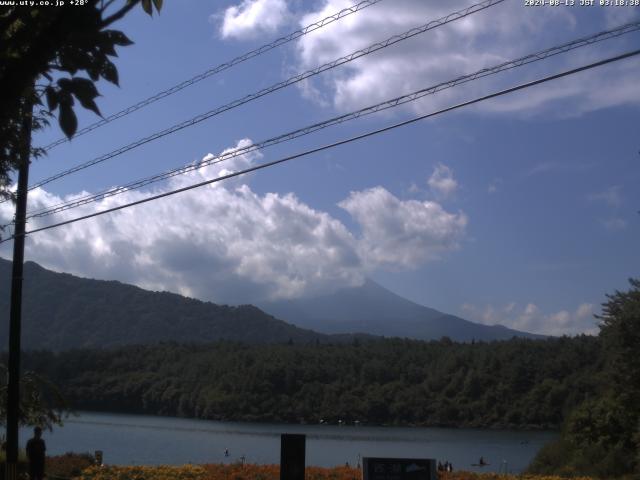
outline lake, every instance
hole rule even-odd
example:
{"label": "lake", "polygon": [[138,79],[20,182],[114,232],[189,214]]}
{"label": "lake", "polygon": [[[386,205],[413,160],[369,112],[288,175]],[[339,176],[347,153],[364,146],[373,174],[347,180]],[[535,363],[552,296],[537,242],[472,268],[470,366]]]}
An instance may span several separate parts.
{"label": "lake", "polygon": [[[400,427],[264,424],[227,422],[135,415],[82,412],[77,416],[68,418],[64,427],[43,434],[50,456],[70,452],[92,452],[103,449],[105,464],[137,465],[236,462],[244,455],[247,462],[262,464],[279,464],[280,433],[306,433],[306,464],[319,466],[356,465],[360,456],[408,457],[433,458],[443,462],[447,459],[457,469],[477,471],[506,471],[516,473],[523,471],[540,447],[557,435],[553,432]],[[481,455],[492,465],[480,469],[471,465],[477,462]],[[29,429],[22,429],[20,439],[22,447],[31,435]],[[230,456],[223,456],[226,448]]]}

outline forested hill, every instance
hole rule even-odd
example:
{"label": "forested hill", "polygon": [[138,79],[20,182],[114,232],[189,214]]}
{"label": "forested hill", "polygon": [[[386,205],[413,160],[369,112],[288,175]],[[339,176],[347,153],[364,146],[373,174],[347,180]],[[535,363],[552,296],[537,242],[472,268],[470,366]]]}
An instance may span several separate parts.
{"label": "forested hill", "polygon": [[[248,305],[236,307],[205,302],[166,292],[152,292],[133,286],[114,281],[93,280],[47,270],[32,262],[25,262],[23,305],[23,348],[31,349],[63,350],[73,348],[107,347],[130,344],[151,344],[163,341],[206,342],[225,340],[253,343],[277,343],[291,340],[297,343],[350,341],[356,337],[363,339],[370,335],[428,340],[437,340],[445,336],[457,341],[485,340],[505,340],[514,337],[543,338],[538,335],[521,332],[497,325],[491,326],[478,324],[413,303],[370,281],[359,287],[344,289],[325,297],[265,304],[263,309]],[[8,316],[9,308],[11,263],[0,258],[0,315]],[[8,322],[0,322],[0,341],[6,345]]]}
{"label": "forested hill", "polygon": [[597,337],[584,337],[542,340],[514,340],[502,342],[459,344],[448,341],[430,342],[392,340],[336,345],[252,345],[228,343],[205,345],[183,345],[173,344],[53,353],[35,352],[24,354],[24,368],[40,372],[62,388],[64,395],[76,409],[155,414],[225,420],[294,422],[342,421],[381,424],[535,428],[558,427],[570,410],[598,389],[602,360]]}
{"label": "forested hill", "polygon": [[[223,306],[197,300],[166,292],[152,292],[119,282],[92,280],[47,270],[32,262],[26,262],[24,268],[22,343],[24,349],[64,350],[74,348],[97,348],[131,344],[154,343],[171,340],[181,342],[205,342],[228,340],[252,343],[287,342],[341,341],[352,337],[332,337],[296,327],[279,320],[253,306]],[[9,318],[11,262],[0,259],[0,318]],[[0,344],[7,346],[8,321],[0,323]]]}

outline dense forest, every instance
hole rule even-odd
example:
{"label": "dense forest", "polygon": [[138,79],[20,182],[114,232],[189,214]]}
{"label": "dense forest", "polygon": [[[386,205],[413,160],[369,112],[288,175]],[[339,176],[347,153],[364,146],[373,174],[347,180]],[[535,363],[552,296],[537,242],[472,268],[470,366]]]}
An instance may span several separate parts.
{"label": "dense forest", "polygon": [[81,409],[169,415],[225,420],[302,422],[339,421],[360,423],[483,427],[552,428],[560,426],[567,413],[586,398],[597,393],[602,365],[599,343],[595,337],[582,337],[539,340],[514,339],[506,342],[459,344],[445,339],[435,343],[404,340],[357,341],[343,345],[307,344],[254,345],[227,343],[181,345],[170,343],[152,346],[132,346],[106,350],[79,350],[59,353],[35,352],[25,354],[24,367],[43,374],[59,386],[73,407]]}
{"label": "dense forest", "polygon": [[600,385],[595,395],[590,395],[567,416],[559,438],[541,450],[530,467],[531,472],[543,474],[586,475],[601,478],[627,477],[636,479],[640,478],[640,354],[640,279],[630,279],[631,288],[627,291],[617,291],[607,297],[600,320],[600,333],[598,339],[604,361]]}

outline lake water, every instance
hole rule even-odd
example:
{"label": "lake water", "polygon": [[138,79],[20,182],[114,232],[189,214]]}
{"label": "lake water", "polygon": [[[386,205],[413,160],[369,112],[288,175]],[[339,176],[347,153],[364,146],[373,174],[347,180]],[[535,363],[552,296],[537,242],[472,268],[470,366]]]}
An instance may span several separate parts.
{"label": "lake water", "polygon": [[[478,471],[505,471],[519,473],[525,468],[538,450],[557,435],[553,432],[511,431],[433,428],[264,424],[209,421],[166,417],[82,412],[78,416],[67,419],[64,427],[43,434],[50,454],[55,455],[67,452],[92,452],[103,449],[105,464],[137,465],[234,462],[244,456],[247,462],[263,464],[279,464],[280,434],[285,433],[306,433],[306,464],[319,466],[356,465],[360,456],[431,458],[451,461],[455,469]],[[477,462],[481,455],[492,465],[480,469],[471,465]],[[25,444],[31,433],[23,428],[20,439],[21,445]],[[230,456],[223,456],[226,448]]]}

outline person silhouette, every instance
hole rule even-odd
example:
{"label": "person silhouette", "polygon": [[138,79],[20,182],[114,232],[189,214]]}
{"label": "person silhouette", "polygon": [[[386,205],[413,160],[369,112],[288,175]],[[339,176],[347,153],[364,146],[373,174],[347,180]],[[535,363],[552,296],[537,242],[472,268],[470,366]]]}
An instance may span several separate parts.
{"label": "person silhouette", "polygon": [[46,449],[46,445],[43,439],[41,438],[42,434],[42,429],[38,426],[34,428],[34,434],[33,438],[29,439],[26,445],[26,452],[28,460],[29,472],[29,476],[30,480],[42,480],[44,477],[45,455]]}

